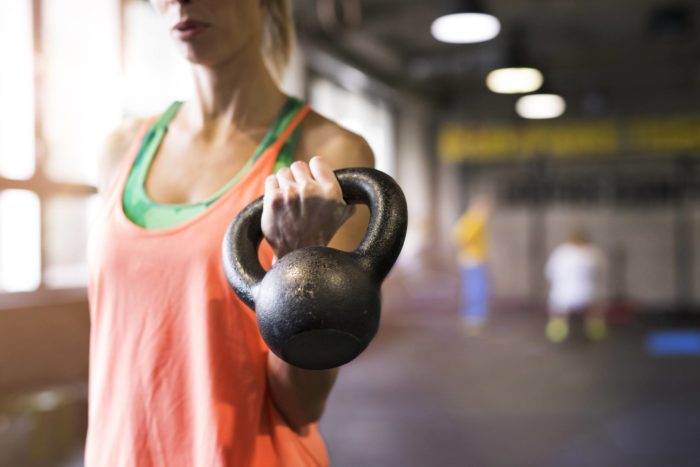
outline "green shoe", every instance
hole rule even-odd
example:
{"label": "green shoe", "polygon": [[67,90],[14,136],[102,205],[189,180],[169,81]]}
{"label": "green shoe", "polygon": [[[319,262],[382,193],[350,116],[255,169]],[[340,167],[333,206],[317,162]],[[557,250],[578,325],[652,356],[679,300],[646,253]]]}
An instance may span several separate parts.
{"label": "green shoe", "polygon": [[569,326],[566,318],[558,317],[556,318],[551,318],[547,324],[545,331],[547,338],[551,341],[555,343],[560,343],[564,341],[568,336],[569,332]]}
{"label": "green shoe", "polygon": [[607,326],[605,320],[602,318],[590,318],[585,321],[584,327],[584,331],[587,338],[594,341],[598,341],[602,340],[606,337],[607,333]]}

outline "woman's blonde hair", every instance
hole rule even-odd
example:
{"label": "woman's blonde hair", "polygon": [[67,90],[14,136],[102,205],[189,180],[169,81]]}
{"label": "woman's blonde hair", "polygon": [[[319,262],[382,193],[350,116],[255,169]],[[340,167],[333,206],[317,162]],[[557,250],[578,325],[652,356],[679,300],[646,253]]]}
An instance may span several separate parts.
{"label": "woman's blonde hair", "polygon": [[286,68],[290,59],[295,38],[293,21],[290,0],[265,0],[264,3],[266,11],[264,20],[263,29],[262,52],[264,60],[270,71],[277,81],[281,82]]}

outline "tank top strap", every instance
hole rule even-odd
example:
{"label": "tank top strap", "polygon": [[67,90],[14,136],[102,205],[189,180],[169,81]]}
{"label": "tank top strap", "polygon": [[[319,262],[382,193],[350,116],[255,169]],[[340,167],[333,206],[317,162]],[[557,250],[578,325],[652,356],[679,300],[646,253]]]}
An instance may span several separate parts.
{"label": "tank top strap", "polygon": [[280,130],[274,143],[274,145],[280,147],[285,144],[294,131],[299,125],[310,110],[310,107],[304,102],[294,98],[289,99],[295,103],[294,107],[287,115],[287,117],[280,126]]}
{"label": "tank top strap", "polygon": [[156,131],[163,130],[167,130],[168,126],[171,121],[175,116],[179,110],[183,103],[184,102],[178,101],[174,101],[154,122],[150,130]]}
{"label": "tank top strap", "polygon": [[283,128],[273,146],[277,154],[273,172],[276,173],[280,168],[290,166],[294,161],[301,123],[311,109],[305,102],[297,100],[298,107],[295,112],[290,114],[291,117],[287,125]]}
{"label": "tank top strap", "polygon": [[[129,162],[130,178],[135,168],[147,169],[147,167],[141,168],[141,165],[147,166],[149,163],[168,129],[169,124],[176,114],[182,105],[182,101],[174,101],[161,115],[148,119],[146,127],[140,139],[139,137],[140,142],[138,150],[134,155]],[[140,177],[145,177],[145,173],[139,173]]]}
{"label": "tank top strap", "polygon": [[156,119],[155,117],[148,117],[140,126],[135,137],[128,148],[120,162],[118,163],[116,173],[110,185],[105,198],[107,203],[113,202],[113,198],[117,198],[121,197],[124,183],[131,171],[134,161],[149,143],[152,139],[153,133],[153,124]]}

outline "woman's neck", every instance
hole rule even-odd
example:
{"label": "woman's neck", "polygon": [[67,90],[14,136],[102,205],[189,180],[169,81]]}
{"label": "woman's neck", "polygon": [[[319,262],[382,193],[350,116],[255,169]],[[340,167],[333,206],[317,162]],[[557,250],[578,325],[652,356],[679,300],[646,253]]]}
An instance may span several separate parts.
{"label": "woman's neck", "polygon": [[222,130],[246,131],[268,126],[277,114],[286,99],[269,72],[257,50],[250,50],[214,67],[198,65],[194,66],[195,95],[191,102],[186,103],[183,112],[189,128],[204,134],[217,134]]}

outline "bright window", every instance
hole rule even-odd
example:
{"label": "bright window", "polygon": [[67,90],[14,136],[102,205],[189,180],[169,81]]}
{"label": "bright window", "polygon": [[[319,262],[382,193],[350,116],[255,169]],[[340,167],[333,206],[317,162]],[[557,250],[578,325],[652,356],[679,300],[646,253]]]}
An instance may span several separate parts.
{"label": "bright window", "polygon": [[38,196],[32,191],[11,189],[0,191],[0,291],[14,292],[35,290],[39,286],[41,279],[41,272],[40,205]]}
{"label": "bright window", "polygon": [[108,133],[118,125],[121,115],[119,34],[119,3],[115,0],[42,0],[41,31],[43,55],[45,68],[41,78],[42,90],[41,99],[43,136],[46,146],[46,172],[53,180],[60,181],[94,184],[96,179],[96,153]]}
{"label": "bright window", "polygon": [[34,84],[32,17],[31,1],[0,1],[0,55],[2,62],[0,70],[0,176],[15,179],[28,179],[33,175],[35,168]]}

